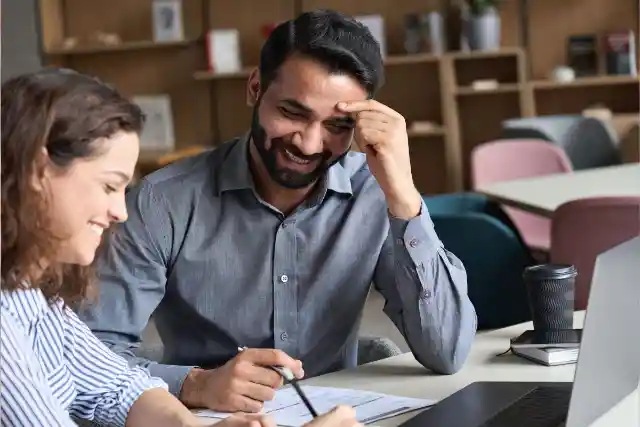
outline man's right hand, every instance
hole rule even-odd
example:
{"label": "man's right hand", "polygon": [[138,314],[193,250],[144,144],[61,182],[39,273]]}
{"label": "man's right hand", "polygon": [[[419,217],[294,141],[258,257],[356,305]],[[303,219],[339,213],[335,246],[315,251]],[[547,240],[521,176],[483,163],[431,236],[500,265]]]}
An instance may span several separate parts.
{"label": "man's right hand", "polygon": [[272,400],[275,396],[275,392],[282,384],[282,379],[278,373],[268,367],[273,366],[282,366],[290,369],[297,378],[302,378],[304,374],[301,362],[292,358],[282,351],[273,349],[246,349],[221,367],[213,370],[194,369],[187,375],[180,394],[180,400],[189,407],[206,408],[221,412],[247,412],[252,413],[259,412],[263,407],[264,402]]}

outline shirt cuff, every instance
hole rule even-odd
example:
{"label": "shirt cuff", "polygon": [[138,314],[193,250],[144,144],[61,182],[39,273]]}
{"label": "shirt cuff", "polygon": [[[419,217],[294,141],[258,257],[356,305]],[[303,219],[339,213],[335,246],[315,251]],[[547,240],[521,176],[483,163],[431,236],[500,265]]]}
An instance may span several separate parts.
{"label": "shirt cuff", "polygon": [[187,375],[196,366],[166,365],[167,364],[152,363],[147,368],[152,376],[162,378],[168,385],[169,392],[178,398],[180,394],[183,384]]}
{"label": "shirt cuff", "polygon": [[120,426],[125,426],[127,418],[131,408],[143,393],[151,389],[160,388],[167,390],[168,386],[162,379],[149,376],[149,373],[145,369],[138,367],[130,369],[130,381],[126,391],[122,397],[122,404],[120,405],[116,416],[115,425]]}
{"label": "shirt cuff", "polygon": [[425,202],[422,199],[420,212],[417,216],[409,220],[399,219],[390,214],[389,216],[391,231],[394,241],[396,247],[400,246],[404,247],[412,260],[417,264],[428,260],[436,255],[438,250],[442,245],[436,233]]}

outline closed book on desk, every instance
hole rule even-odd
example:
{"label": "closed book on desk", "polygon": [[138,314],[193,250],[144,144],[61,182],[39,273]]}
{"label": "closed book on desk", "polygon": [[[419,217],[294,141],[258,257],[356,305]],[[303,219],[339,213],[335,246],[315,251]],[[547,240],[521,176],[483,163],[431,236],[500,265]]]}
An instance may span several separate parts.
{"label": "closed book on desk", "polygon": [[548,366],[552,366],[565,364],[576,363],[578,358],[579,348],[516,348],[512,347],[511,349],[514,354],[532,361]]}

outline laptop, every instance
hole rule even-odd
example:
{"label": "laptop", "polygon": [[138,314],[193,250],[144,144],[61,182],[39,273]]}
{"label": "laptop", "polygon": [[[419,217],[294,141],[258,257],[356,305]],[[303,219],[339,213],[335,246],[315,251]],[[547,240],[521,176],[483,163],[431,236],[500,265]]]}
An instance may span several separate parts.
{"label": "laptop", "polygon": [[444,426],[456,427],[584,427],[591,424],[640,386],[640,340],[636,330],[640,322],[640,235],[599,255],[596,260],[575,375],[573,382],[536,383],[532,382],[475,382],[444,399],[430,409],[419,414],[402,424],[402,427]]}

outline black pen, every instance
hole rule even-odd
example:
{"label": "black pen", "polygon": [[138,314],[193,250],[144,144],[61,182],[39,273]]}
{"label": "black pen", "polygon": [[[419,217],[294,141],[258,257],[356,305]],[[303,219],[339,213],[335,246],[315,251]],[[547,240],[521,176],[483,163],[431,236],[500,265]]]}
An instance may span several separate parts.
{"label": "black pen", "polygon": [[[291,384],[294,389],[308,410],[314,418],[318,416],[317,411],[313,407],[300,386],[297,381],[294,375],[290,369],[278,366],[271,366],[270,368],[279,374],[283,378],[285,382]],[[238,347],[238,351],[241,352],[247,349],[247,347]]]}
{"label": "black pen", "polygon": [[313,407],[301,388],[292,372],[287,368],[277,366],[273,366],[270,368],[279,373],[285,381],[292,385],[295,390],[301,399],[308,410],[314,418],[318,416],[317,411]]}

